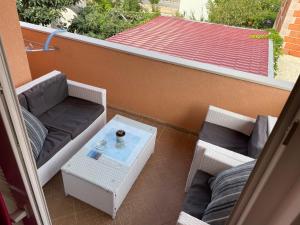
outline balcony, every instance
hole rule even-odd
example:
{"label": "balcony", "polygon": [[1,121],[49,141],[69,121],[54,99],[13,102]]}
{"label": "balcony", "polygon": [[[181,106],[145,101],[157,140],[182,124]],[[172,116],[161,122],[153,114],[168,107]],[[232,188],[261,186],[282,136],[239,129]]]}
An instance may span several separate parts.
{"label": "balcony", "polygon": [[[198,131],[204,120],[209,105],[213,105],[248,116],[267,115],[278,116],[282,109],[292,88],[292,84],[271,79],[267,77],[251,76],[242,72],[237,73],[230,70],[207,66],[193,61],[165,55],[159,53],[104,41],[69,33],[59,33],[52,41],[55,50],[51,51],[31,52],[27,54],[32,76],[36,78],[53,70],[59,70],[67,74],[68,78],[80,82],[107,89],[108,115],[108,120],[118,113],[142,122],[158,127],[158,133],[154,155],[150,159],[119,210],[116,220],[112,220],[109,216],[71,197],[65,197],[61,175],[56,175],[44,188],[45,195],[53,222],[60,225],[69,224],[155,224],[163,225],[175,224],[179,214],[184,196],[184,187],[192,159]],[[29,40],[36,43],[43,43],[53,29],[25,23],[21,23],[24,40]]]}

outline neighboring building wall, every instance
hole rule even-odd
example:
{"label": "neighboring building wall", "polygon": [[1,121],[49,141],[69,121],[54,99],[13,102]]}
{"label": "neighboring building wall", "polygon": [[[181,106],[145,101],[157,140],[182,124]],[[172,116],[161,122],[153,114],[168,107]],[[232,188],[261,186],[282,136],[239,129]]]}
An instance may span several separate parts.
{"label": "neighboring building wall", "polygon": [[[172,16],[176,16],[179,11],[179,5],[180,0],[160,0],[158,4],[159,10],[161,14],[161,15]],[[142,0],[143,7],[147,10],[152,11],[152,7],[149,1],[150,0]]]}
{"label": "neighboring building wall", "polygon": [[[154,119],[166,123],[195,132],[199,130],[205,117],[210,104],[217,106],[239,113],[254,117],[260,114],[270,114],[275,116],[279,115],[290,92],[284,90],[202,71],[138,56],[99,46],[83,41],[78,41],[62,37],[54,37],[53,44],[59,50],[47,53],[29,53],[28,56],[33,77],[38,77],[54,69],[63,71],[70,79],[107,89],[108,105]],[[23,34],[26,39],[38,42],[45,40],[47,34],[23,28]]]}
{"label": "neighboring building wall", "polygon": [[[300,0],[288,0],[286,1],[291,3],[290,4],[286,4],[285,7],[283,5],[283,12],[286,11],[285,18],[280,20],[282,20],[282,26],[281,26],[279,31],[282,37],[284,37],[284,53],[287,54],[298,57],[300,57]],[[288,6],[287,10],[284,8]]]}
{"label": "neighboring building wall", "polygon": [[291,17],[293,12],[289,11],[290,6],[292,2],[292,0],[282,0],[281,3],[281,7],[276,19],[275,24],[274,22],[274,27],[277,31],[281,31],[284,21],[285,22],[285,26],[287,29],[287,21],[285,21],[286,15],[287,17],[288,10]]}
{"label": "neighboring building wall", "polygon": [[284,39],[283,50],[284,54],[279,58],[278,65],[278,76],[275,78],[279,79],[294,82],[296,81],[300,73],[300,0],[284,0],[282,3],[281,9],[279,13],[275,23],[275,27],[280,33],[280,34]]}
{"label": "neighboring building wall", "polygon": [[20,29],[19,21],[16,10],[16,2],[11,0],[0,0],[0,37],[3,43],[10,72],[12,76],[15,85],[19,86],[31,80],[31,75],[25,51],[24,43]]}
{"label": "neighboring building wall", "polygon": [[291,82],[296,82],[297,79],[300,73],[300,58],[290,55],[284,54],[279,58],[278,63],[278,73],[276,77],[276,79],[283,80]]}
{"label": "neighboring building wall", "polygon": [[202,20],[206,21],[208,19],[208,15],[207,6],[208,0],[180,0],[180,4],[179,11],[185,18],[190,19],[194,19],[204,21]]}

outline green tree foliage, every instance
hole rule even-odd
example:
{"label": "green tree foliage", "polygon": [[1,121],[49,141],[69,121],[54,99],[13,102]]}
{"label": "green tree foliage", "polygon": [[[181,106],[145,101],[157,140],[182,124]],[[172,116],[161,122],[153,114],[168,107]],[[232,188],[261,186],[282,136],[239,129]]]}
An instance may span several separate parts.
{"label": "green tree foliage", "polygon": [[159,0],[150,0],[148,1],[152,4],[157,4],[161,1]]}
{"label": "green tree foliage", "polygon": [[160,1],[161,0],[149,0],[150,3],[152,7],[152,11],[154,12],[158,12],[159,10],[158,5]]}
{"label": "green tree foliage", "polygon": [[20,20],[23,21],[36,24],[48,25],[57,20],[62,16],[62,11],[66,9],[66,7],[76,4],[79,0],[17,0],[17,8]]}
{"label": "green tree foliage", "polygon": [[122,3],[123,8],[122,6],[122,8],[126,11],[134,12],[138,12],[141,11],[141,4],[140,0],[124,0]]}
{"label": "green tree foliage", "polygon": [[281,4],[281,0],[210,0],[208,4],[209,17],[209,21],[215,23],[220,23],[230,25],[243,27],[262,28],[271,28],[273,25],[275,20]]}
{"label": "green tree foliage", "polygon": [[275,29],[268,29],[269,34],[265,35],[255,35],[255,34],[250,36],[250,38],[259,39],[270,39],[273,41],[273,45],[274,63],[274,69],[275,75],[277,75],[278,67],[278,60],[280,56],[281,54],[282,56],[282,51],[283,39]]}
{"label": "green tree foliage", "polygon": [[278,60],[280,56],[281,55],[283,54],[282,47],[283,43],[283,39],[275,29],[269,29],[269,35],[268,39],[271,39],[273,41],[273,45],[274,63],[274,69],[275,75],[277,75],[278,69]]}
{"label": "green tree foliage", "polygon": [[119,1],[118,1],[114,3],[112,1],[108,0],[94,0],[95,3],[97,3],[97,7],[101,7],[101,10],[104,11],[110,10],[110,9],[114,7],[114,5],[118,4],[121,2]]}
{"label": "green tree foliage", "polygon": [[133,5],[133,0],[126,0],[124,1],[111,3],[112,8],[106,7],[101,3],[97,2],[88,4],[79,14],[72,22],[68,29],[71,32],[82,34],[96,38],[105,39],[125,30],[138,25],[146,22],[150,20],[158,15],[157,13],[151,13],[142,11],[142,9],[136,5],[137,1]]}

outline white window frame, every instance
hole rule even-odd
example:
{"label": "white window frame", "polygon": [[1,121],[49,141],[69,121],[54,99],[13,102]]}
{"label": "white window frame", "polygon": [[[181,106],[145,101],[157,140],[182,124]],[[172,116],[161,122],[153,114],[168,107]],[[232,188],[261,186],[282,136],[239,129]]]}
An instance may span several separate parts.
{"label": "white window frame", "polygon": [[299,190],[294,189],[300,186],[300,162],[299,164],[300,153],[299,149],[300,143],[300,77],[295,85],[279,118],[267,142],[261,155],[258,160],[246,186],[242,193],[230,218],[228,225],[248,225],[257,224],[272,225],[291,224],[296,221],[300,214],[300,208],[294,205],[299,205],[300,195]]}
{"label": "white window frame", "polygon": [[13,151],[28,197],[36,220],[39,225],[52,225],[44,195],[42,188],[39,182],[36,167],[25,127],[23,119],[22,120],[20,109],[12,80],[10,75],[8,66],[5,55],[4,49],[0,38],[0,111]]}

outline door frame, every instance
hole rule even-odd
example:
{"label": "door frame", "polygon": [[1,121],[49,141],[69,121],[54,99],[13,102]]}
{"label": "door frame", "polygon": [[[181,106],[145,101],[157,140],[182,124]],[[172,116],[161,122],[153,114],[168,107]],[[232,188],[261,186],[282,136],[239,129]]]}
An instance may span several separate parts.
{"label": "door frame", "polygon": [[300,153],[299,149],[300,143],[300,77],[294,87],[263,150],[247,183],[231,215],[228,225],[244,225],[259,224],[272,225],[282,224],[290,224],[300,215],[300,209],[296,209],[292,206],[292,202],[299,201],[300,197],[300,193],[292,192],[295,188],[299,186],[300,178],[300,162],[299,164]]}
{"label": "door frame", "polygon": [[0,36],[0,92],[1,96],[0,103],[0,110],[4,125],[8,135],[18,167],[34,214],[36,220],[39,225],[52,225],[46,202],[42,188],[39,182],[36,165],[35,163],[24,122],[22,117],[15,90],[10,74],[2,42]]}

